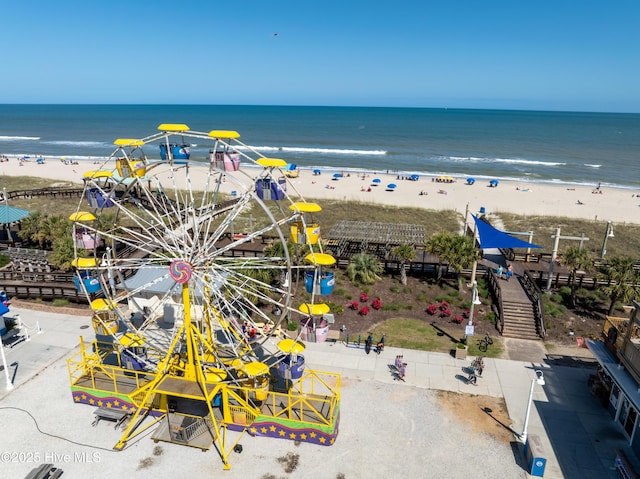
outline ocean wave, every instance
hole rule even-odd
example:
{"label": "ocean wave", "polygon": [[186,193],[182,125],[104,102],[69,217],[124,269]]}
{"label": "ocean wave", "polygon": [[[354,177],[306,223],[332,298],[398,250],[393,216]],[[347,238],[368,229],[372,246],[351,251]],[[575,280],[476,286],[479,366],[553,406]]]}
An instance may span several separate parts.
{"label": "ocean wave", "polygon": [[0,136],[0,141],[24,141],[26,140],[31,141],[35,141],[40,140],[40,137],[17,136],[16,136]]}
{"label": "ocean wave", "polygon": [[261,146],[257,147],[251,147],[258,151],[279,151],[286,152],[309,153],[333,154],[338,155],[386,155],[388,151],[382,150],[368,150],[346,149],[318,148],[292,147],[282,147]]}
{"label": "ocean wave", "polygon": [[597,164],[583,164],[583,166],[593,168],[599,168],[603,165]]}
{"label": "ocean wave", "polygon": [[87,147],[103,147],[108,145],[104,142],[92,141],[83,141],[61,140],[56,140],[54,141],[48,141],[42,142],[46,144],[59,145],[74,146]]}
{"label": "ocean wave", "polygon": [[568,164],[565,162],[548,162],[537,160],[512,159],[507,159],[497,158],[492,161],[497,163],[520,164],[528,165],[551,166],[553,167],[558,166],[565,166]]}
{"label": "ocean wave", "polygon": [[552,167],[559,166],[566,166],[567,162],[552,162],[537,160],[528,160],[516,158],[498,158],[476,157],[446,156],[442,156],[441,159],[459,162],[472,162],[495,163],[518,164],[536,166],[548,166]]}

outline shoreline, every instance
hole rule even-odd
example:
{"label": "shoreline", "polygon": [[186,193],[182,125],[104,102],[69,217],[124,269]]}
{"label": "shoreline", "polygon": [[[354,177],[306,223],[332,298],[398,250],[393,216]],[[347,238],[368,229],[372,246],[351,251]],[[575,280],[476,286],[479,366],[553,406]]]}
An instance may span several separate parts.
{"label": "shoreline", "polygon": [[[637,194],[630,188],[590,185],[554,184],[506,180],[500,180],[497,187],[489,187],[489,180],[478,177],[473,185],[468,185],[465,179],[451,176],[456,180],[450,183],[438,183],[435,176],[421,176],[417,181],[409,180],[410,174],[386,171],[300,167],[298,177],[288,179],[288,193],[293,196],[300,195],[307,199],[355,201],[401,207],[414,207],[435,210],[452,210],[463,214],[467,211],[476,212],[483,208],[490,214],[505,212],[522,215],[572,217],[605,222],[640,224],[640,190]],[[0,163],[0,175],[43,177],[82,185],[83,173],[99,169],[104,165],[104,161],[59,161],[48,159],[39,165],[34,157],[22,162],[15,156]],[[201,187],[206,176],[198,172],[208,170],[208,165],[191,161],[190,168],[194,189]],[[259,168],[242,162],[240,172],[251,174]],[[230,194],[238,183],[228,182],[222,184],[222,191]],[[334,178],[335,173],[344,171],[344,177]],[[390,184],[396,184],[395,189],[386,188]],[[314,174],[314,170],[318,170],[321,174]]]}

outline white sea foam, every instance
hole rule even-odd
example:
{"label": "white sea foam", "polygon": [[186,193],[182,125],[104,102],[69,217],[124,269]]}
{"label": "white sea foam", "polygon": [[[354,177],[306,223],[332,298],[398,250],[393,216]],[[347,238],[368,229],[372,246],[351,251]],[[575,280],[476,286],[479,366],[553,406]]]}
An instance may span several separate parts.
{"label": "white sea foam", "polygon": [[17,136],[0,136],[0,141],[35,141],[40,140],[40,137]]}
{"label": "white sea foam", "polygon": [[81,141],[59,140],[53,141],[46,141],[42,143],[57,145],[66,145],[70,146],[91,147],[100,147],[107,146],[107,144],[103,142],[91,141]]}
{"label": "white sea foam", "polygon": [[597,164],[584,164],[584,166],[592,168],[599,168],[603,165]]}
{"label": "white sea foam", "polygon": [[548,162],[536,160],[512,159],[497,158],[492,161],[499,163],[518,164],[530,165],[551,166],[564,166],[568,164],[565,162]]}
{"label": "white sea foam", "polygon": [[340,155],[386,155],[388,151],[382,150],[368,150],[346,149],[316,148],[294,147],[282,147],[261,146],[257,147],[251,147],[258,151],[279,151],[286,152],[309,153],[316,153]]}

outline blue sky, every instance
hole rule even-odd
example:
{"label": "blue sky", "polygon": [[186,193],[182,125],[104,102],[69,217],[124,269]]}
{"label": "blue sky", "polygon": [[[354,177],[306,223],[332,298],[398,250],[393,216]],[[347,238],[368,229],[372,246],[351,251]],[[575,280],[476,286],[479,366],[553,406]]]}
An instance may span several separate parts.
{"label": "blue sky", "polygon": [[542,0],[534,1],[460,0],[378,2],[354,0],[240,1],[235,2],[142,0],[78,1],[3,0],[2,21],[0,103],[124,103],[385,106],[640,112],[640,1]]}

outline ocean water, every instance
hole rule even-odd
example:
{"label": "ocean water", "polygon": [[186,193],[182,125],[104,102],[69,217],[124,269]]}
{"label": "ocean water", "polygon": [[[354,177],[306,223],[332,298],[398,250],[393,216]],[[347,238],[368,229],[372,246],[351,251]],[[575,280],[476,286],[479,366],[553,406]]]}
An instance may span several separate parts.
{"label": "ocean water", "polygon": [[[242,141],[268,156],[281,158],[302,168],[321,168],[344,171],[372,170],[427,175],[449,174],[460,178],[493,179],[509,179],[521,181],[612,186],[627,188],[640,188],[640,114],[586,113],[491,110],[331,107],[154,105],[0,105],[0,154],[26,156],[44,155],[47,159],[64,157],[81,161],[107,157],[114,151],[113,141],[118,138],[141,138],[154,134],[161,123],[185,123],[193,130],[206,132],[216,129],[239,131]],[[192,160],[206,161],[209,144],[192,146]],[[148,157],[159,157],[159,151],[145,151]]]}

